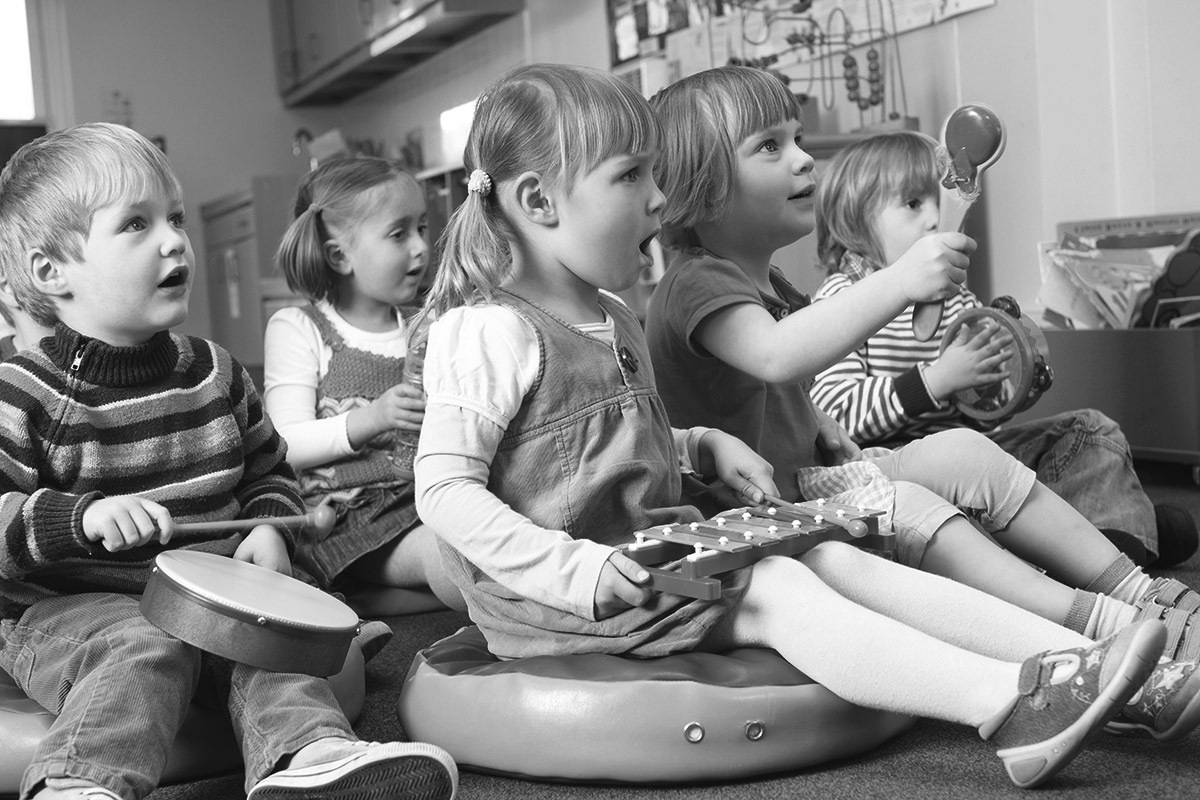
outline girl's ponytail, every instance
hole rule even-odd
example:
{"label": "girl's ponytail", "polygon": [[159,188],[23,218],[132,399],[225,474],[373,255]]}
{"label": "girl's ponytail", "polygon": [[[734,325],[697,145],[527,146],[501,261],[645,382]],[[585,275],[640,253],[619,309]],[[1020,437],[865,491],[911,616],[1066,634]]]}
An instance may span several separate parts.
{"label": "girl's ponytail", "polygon": [[330,280],[324,249],[325,238],[320,218],[322,211],[320,206],[310,201],[305,205],[301,202],[308,193],[302,187],[297,196],[297,215],[284,233],[275,255],[276,266],[283,275],[290,290],[314,301],[325,299],[336,302],[336,285]]}
{"label": "girl's ponytail", "polygon": [[[453,213],[439,241],[440,255],[437,276],[426,302],[429,311],[436,316],[454,307],[470,304],[479,298],[490,298],[493,291],[503,283],[511,270],[511,256],[509,242],[512,235],[508,222],[499,209],[499,202],[492,190],[492,181],[480,170],[473,170],[472,177],[478,185],[469,190],[467,198]],[[487,190],[481,191],[485,178]]]}

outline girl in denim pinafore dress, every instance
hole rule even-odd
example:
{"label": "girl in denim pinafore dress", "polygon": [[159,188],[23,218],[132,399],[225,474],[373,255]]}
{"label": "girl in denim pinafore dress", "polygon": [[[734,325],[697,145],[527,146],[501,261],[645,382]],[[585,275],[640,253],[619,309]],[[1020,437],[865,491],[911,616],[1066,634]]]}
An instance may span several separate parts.
{"label": "girl in denim pinafore dress", "polygon": [[280,246],[277,261],[291,288],[311,299],[306,305],[281,309],[270,318],[265,335],[264,406],[288,444],[288,460],[296,469],[307,504],[330,503],[337,513],[333,530],[302,532],[295,561],[327,588],[343,592],[351,603],[370,616],[463,603],[456,589],[445,577],[432,531],[422,525],[414,505],[412,462],[425,406],[422,391],[405,379],[405,365],[414,358],[415,309],[399,310],[416,299],[430,253],[426,239],[424,195],[416,181],[392,162],[372,157],[331,161],[305,176],[297,193],[296,216]]}

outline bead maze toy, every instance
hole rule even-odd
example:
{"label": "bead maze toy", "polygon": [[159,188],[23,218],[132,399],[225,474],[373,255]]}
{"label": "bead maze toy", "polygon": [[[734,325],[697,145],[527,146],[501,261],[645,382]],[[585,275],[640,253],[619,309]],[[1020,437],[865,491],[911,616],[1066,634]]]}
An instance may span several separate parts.
{"label": "bead maze toy", "polygon": [[841,541],[889,554],[894,551],[894,536],[878,533],[878,519],[882,511],[832,502],[825,499],[792,503],[779,498],[767,497],[769,505],[757,508],[744,507],[725,511],[706,521],[660,526],[636,532],[633,541],[617,549],[644,567],[651,576],[651,587],[658,591],[711,601],[721,596],[721,582],[714,575],[744,567],[771,555],[794,557],[825,541]]}

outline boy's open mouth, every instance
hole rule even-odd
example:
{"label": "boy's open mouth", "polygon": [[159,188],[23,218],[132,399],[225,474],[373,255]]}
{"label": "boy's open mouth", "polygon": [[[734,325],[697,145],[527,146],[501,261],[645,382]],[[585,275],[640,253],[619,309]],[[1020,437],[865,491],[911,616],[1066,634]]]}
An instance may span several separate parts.
{"label": "boy's open mouth", "polygon": [[174,288],[186,284],[189,270],[185,267],[179,267],[172,271],[159,285],[160,288]]}
{"label": "boy's open mouth", "polygon": [[659,234],[659,231],[655,231],[654,233],[644,239],[639,245],[639,250],[646,255],[650,255],[650,248],[651,244]]}

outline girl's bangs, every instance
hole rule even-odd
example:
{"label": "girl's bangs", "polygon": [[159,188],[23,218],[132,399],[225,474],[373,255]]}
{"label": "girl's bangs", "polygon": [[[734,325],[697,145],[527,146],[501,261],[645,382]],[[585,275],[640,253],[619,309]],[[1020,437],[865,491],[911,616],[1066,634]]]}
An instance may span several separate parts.
{"label": "girl's bangs", "polygon": [[732,122],[731,129],[735,137],[735,143],[739,143],[751,135],[786,121],[801,120],[800,107],[792,93],[776,78],[767,73],[747,77],[747,85],[726,87],[723,100]]}
{"label": "girl's bangs", "polygon": [[883,164],[879,179],[885,197],[919,198],[938,194],[938,179],[933,154],[927,146],[918,140],[909,140],[889,158],[881,160]]}
{"label": "girl's bangs", "polygon": [[586,105],[573,115],[577,123],[573,137],[569,131],[563,131],[577,141],[564,143],[566,153],[578,153],[579,162],[575,165],[585,174],[607,159],[615,156],[656,152],[659,140],[659,129],[657,120],[647,103],[632,87],[615,86],[609,91],[597,92],[586,98]]}

